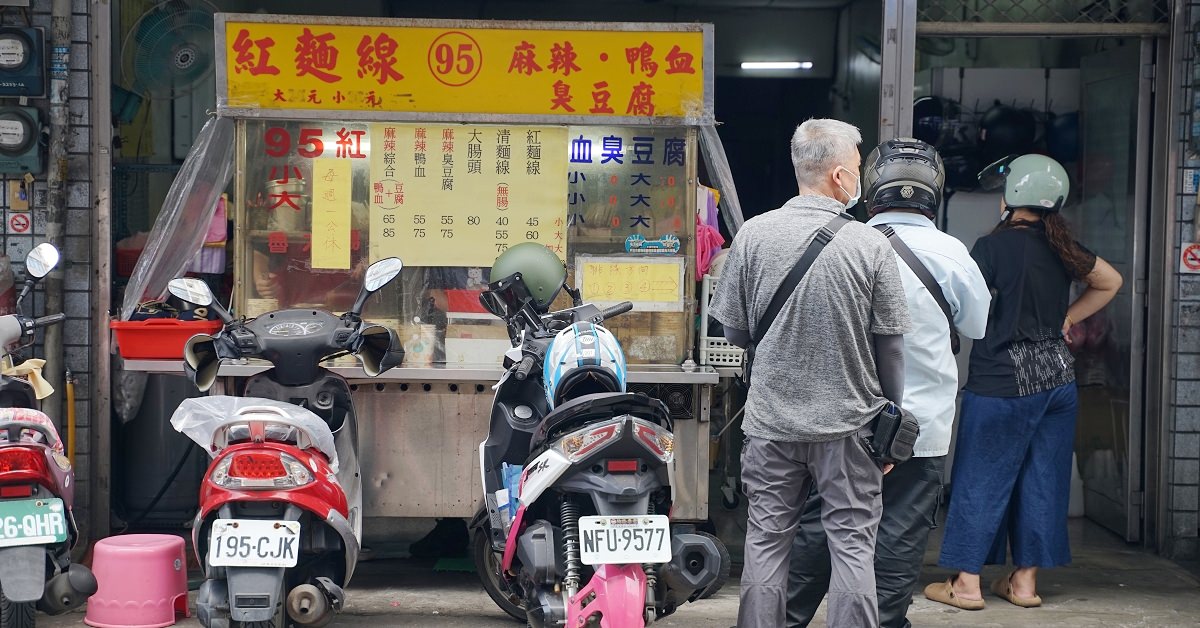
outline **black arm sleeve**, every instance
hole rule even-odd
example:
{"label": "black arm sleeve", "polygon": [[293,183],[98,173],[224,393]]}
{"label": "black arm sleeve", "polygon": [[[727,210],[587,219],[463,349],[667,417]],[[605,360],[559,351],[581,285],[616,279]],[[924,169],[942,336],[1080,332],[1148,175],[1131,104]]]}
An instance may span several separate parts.
{"label": "black arm sleeve", "polygon": [[889,335],[873,334],[877,373],[884,396],[898,406],[902,406],[904,386],[904,368],[903,335]]}
{"label": "black arm sleeve", "polygon": [[751,337],[748,331],[738,329],[725,325],[724,328],[724,335],[727,341],[738,347],[745,348],[750,344]]}

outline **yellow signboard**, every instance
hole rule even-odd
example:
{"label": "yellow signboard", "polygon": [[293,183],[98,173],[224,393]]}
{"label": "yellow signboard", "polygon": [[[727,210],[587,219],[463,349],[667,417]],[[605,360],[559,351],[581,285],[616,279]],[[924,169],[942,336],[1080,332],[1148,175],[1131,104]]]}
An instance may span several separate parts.
{"label": "yellow signboard", "polygon": [[364,112],[423,112],[427,113],[648,118],[672,117],[711,118],[712,112],[706,108],[706,78],[705,35],[699,24],[685,30],[577,30],[485,27],[471,28],[414,26],[399,20],[377,20],[352,25],[311,23],[295,17],[296,23],[262,20],[258,16],[218,15],[218,45],[225,59],[219,83],[223,109]]}
{"label": "yellow signboard", "polygon": [[370,221],[369,250],[371,260],[397,255],[409,266],[466,266],[489,267],[499,253],[513,245],[529,241],[541,243],[562,257],[566,256],[567,129],[563,127],[530,127],[475,125],[424,125],[375,123],[370,130]]}
{"label": "yellow signboard", "polygon": [[313,185],[311,243],[311,266],[315,269],[350,269],[352,243],[350,234],[351,208],[351,166],[348,160],[334,158],[320,158],[313,161]]}
{"label": "yellow signboard", "polygon": [[581,292],[584,301],[600,305],[609,305],[625,301],[632,301],[637,309],[643,311],[678,311],[682,309],[684,260],[679,257],[627,257],[607,256],[603,257],[580,257],[576,262],[576,283]]}

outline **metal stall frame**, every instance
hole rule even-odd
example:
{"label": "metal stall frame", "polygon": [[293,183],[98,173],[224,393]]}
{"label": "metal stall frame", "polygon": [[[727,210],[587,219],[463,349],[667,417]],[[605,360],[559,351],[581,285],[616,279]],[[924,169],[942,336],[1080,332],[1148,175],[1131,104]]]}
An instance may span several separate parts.
{"label": "metal stall frame", "polygon": [[[217,13],[216,18],[217,114],[238,120],[236,183],[240,191],[246,168],[246,122],[251,120],[434,123],[519,124],[558,126],[583,125],[680,128],[686,131],[686,177],[685,217],[696,215],[697,126],[713,124],[713,28],[711,24],[627,23],[378,19]],[[240,22],[359,26],[606,31],[700,32],[703,36],[703,100],[683,116],[669,117],[497,114],[444,114],[440,113],[236,108],[225,102],[228,88],[226,24]],[[471,517],[483,501],[480,490],[477,447],[486,434],[492,398],[490,387],[502,376],[502,368],[397,367],[375,378],[368,378],[359,366],[334,366],[330,368],[350,381],[360,416],[360,443],[364,465],[364,513],[369,517],[400,518]],[[708,517],[709,421],[712,392],[720,378],[713,368],[694,365],[690,359],[681,364],[628,366],[628,381],[631,386],[688,386],[692,391],[685,418],[676,420],[676,496],[674,516],[683,521],[705,521]],[[235,224],[235,295],[245,290],[245,224]],[[126,360],[125,369],[156,373],[183,374],[180,360]],[[224,386],[268,367],[253,363],[227,363],[218,371]],[[695,334],[691,316],[685,316],[685,350],[690,356]],[[412,420],[403,440],[384,438],[404,420]],[[434,451],[428,446],[451,440],[457,447],[452,451]],[[685,314],[696,288],[684,282]],[[691,256],[694,240],[680,255]],[[406,487],[399,497],[392,483]]]}
{"label": "metal stall frame", "polygon": [[91,133],[92,143],[91,169],[94,211],[92,222],[92,285],[91,312],[93,320],[90,374],[90,434],[91,438],[88,503],[90,518],[88,532],[93,540],[109,536],[111,525],[111,506],[112,466],[108,457],[112,451],[111,390],[111,338],[108,324],[112,298],[111,292],[112,230],[111,216],[112,138],[108,125],[111,118],[111,100],[107,97],[112,81],[112,39],[110,3],[106,0],[92,0],[88,4],[89,32],[91,36],[90,61],[93,98],[89,100],[90,118],[98,128]]}
{"label": "metal stall frame", "polygon": [[[1138,37],[1141,41],[1142,81],[1149,86],[1138,99],[1138,133],[1145,133],[1152,119],[1159,121],[1150,137],[1136,148],[1135,256],[1145,277],[1134,277],[1131,361],[1146,366],[1145,379],[1131,378],[1130,416],[1142,415],[1142,433],[1130,435],[1129,465],[1141,482],[1135,482],[1132,473],[1126,481],[1130,504],[1126,540],[1162,547],[1165,539],[1166,493],[1165,461],[1167,437],[1164,420],[1170,406],[1174,361],[1167,358],[1171,355],[1172,308],[1175,223],[1171,211],[1178,200],[1175,145],[1172,139],[1174,112],[1178,110],[1177,94],[1181,70],[1184,10],[1174,1],[1168,22],[1029,22],[921,21],[920,0],[886,0],[883,11],[883,73],[881,81],[881,140],[912,134],[912,108],[916,42],[919,36],[967,38],[994,37]],[[1150,163],[1163,165],[1150,171]]]}

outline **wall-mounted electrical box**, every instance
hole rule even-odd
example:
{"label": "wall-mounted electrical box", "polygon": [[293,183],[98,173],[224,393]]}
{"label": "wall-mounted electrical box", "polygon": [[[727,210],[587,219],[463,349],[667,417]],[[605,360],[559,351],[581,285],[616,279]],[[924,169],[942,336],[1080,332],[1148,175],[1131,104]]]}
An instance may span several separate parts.
{"label": "wall-mounted electrical box", "polygon": [[44,168],[41,115],[38,109],[31,107],[0,107],[0,174],[41,174]]}
{"label": "wall-mounted electrical box", "polygon": [[45,32],[41,27],[10,27],[0,27],[0,97],[21,97],[40,98],[46,96],[46,65]]}

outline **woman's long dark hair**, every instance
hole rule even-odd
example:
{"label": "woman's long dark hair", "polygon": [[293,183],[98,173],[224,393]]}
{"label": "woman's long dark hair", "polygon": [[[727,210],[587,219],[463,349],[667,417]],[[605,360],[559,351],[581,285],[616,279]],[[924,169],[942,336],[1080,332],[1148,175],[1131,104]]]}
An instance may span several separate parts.
{"label": "woman's long dark hair", "polygon": [[[1052,212],[1040,211],[1035,208],[1027,209],[1039,214],[1049,243],[1063,264],[1071,278],[1077,281],[1081,281],[1093,270],[1095,263],[1095,257],[1090,255],[1077,244],[1066,221],[1059,212]],[[1019,219],[1010,219],[1002,222],[996,227],[995,231],[1016,227],[1027,226],[1032,226],[1035,222]]]}

